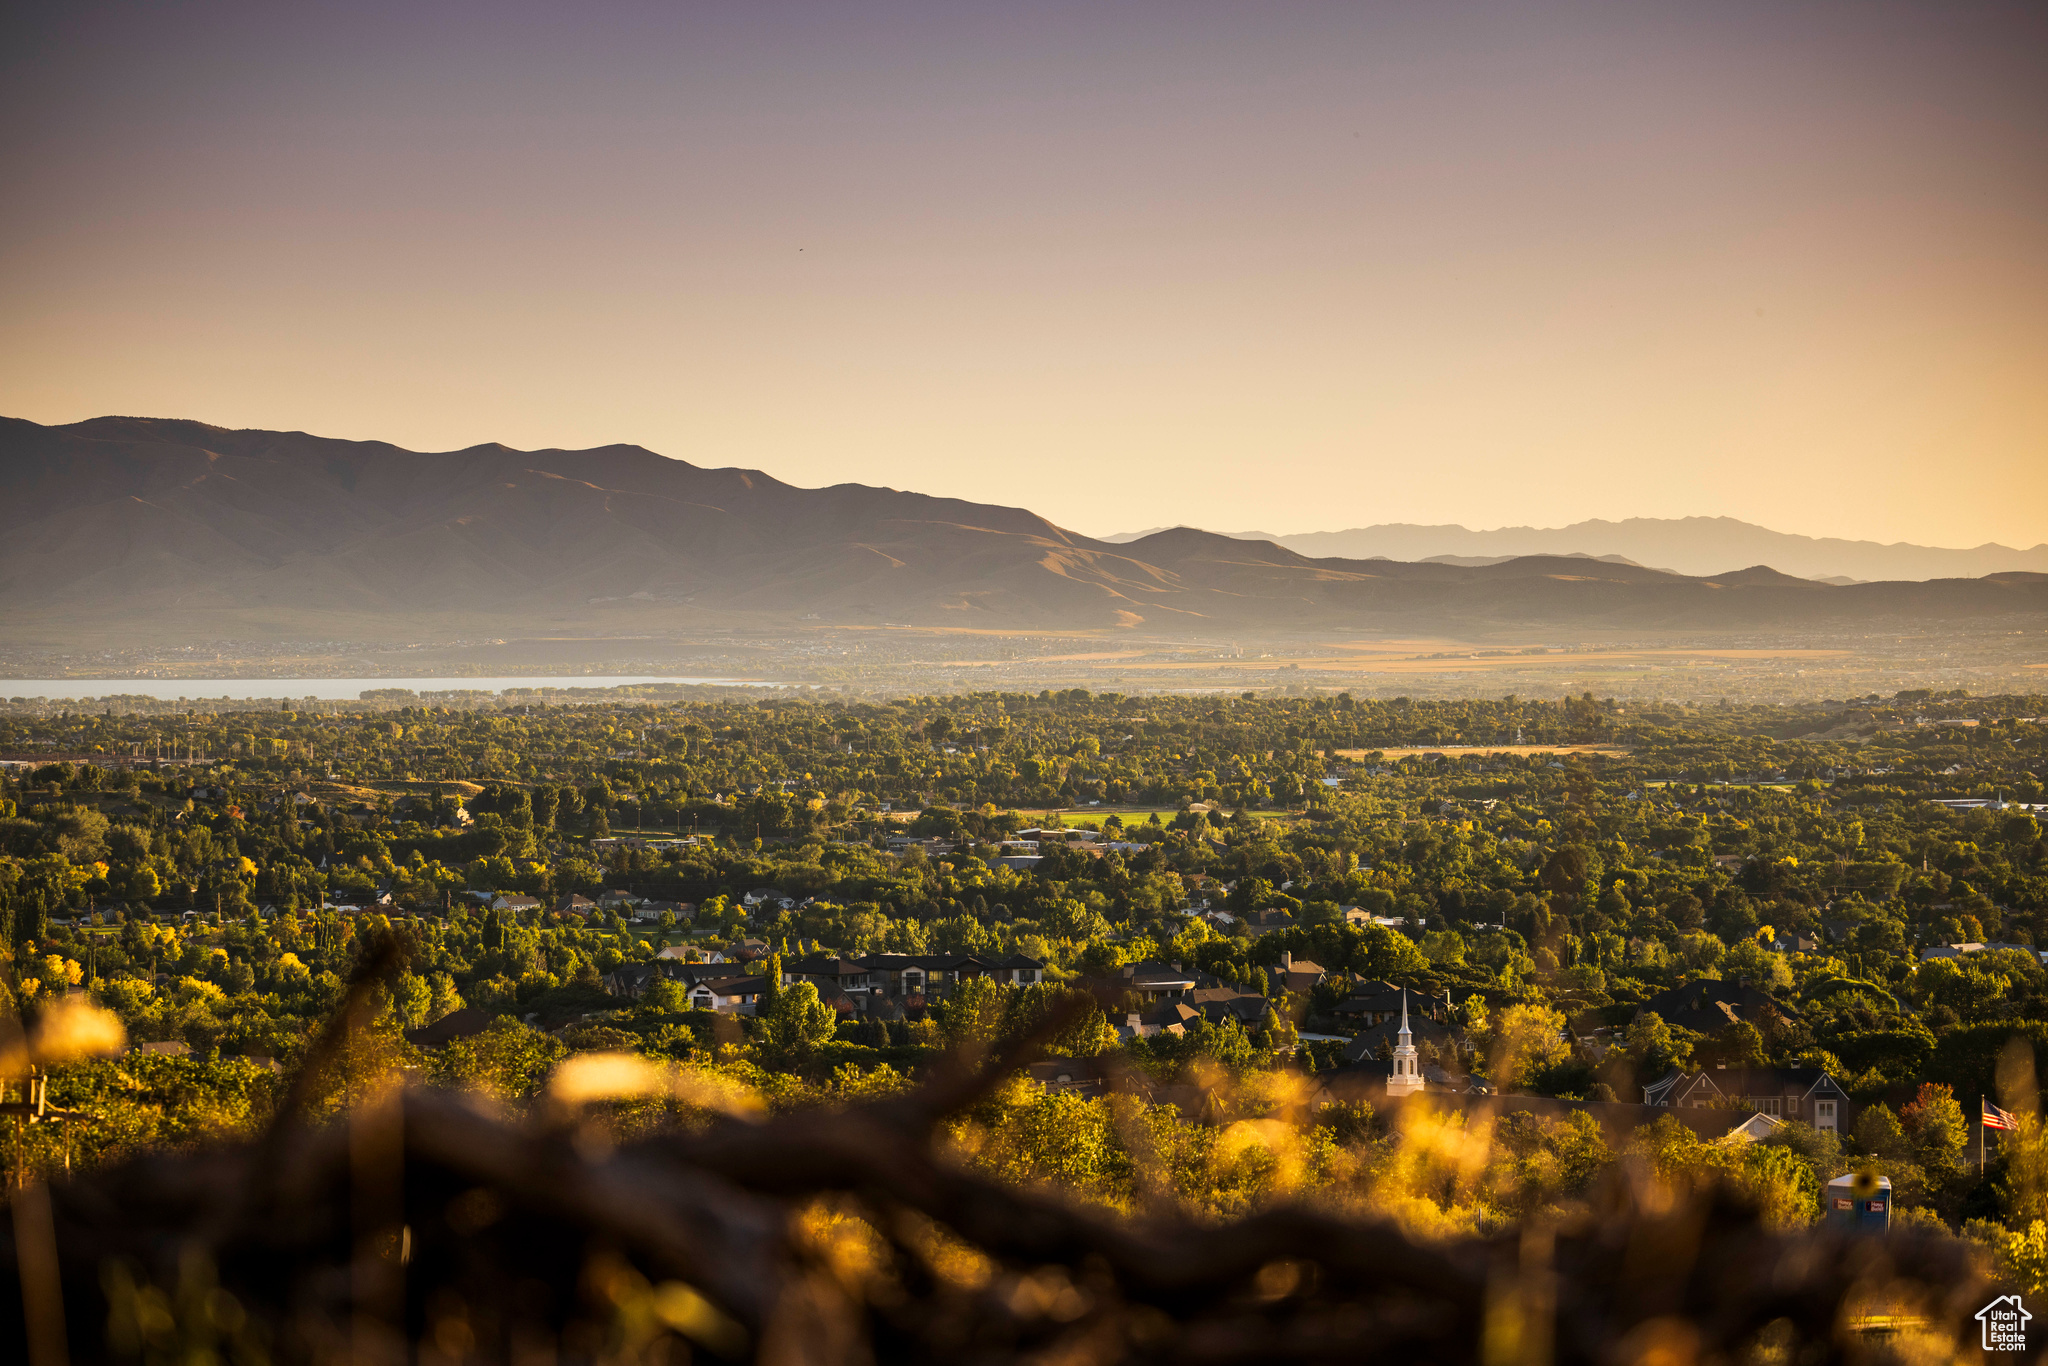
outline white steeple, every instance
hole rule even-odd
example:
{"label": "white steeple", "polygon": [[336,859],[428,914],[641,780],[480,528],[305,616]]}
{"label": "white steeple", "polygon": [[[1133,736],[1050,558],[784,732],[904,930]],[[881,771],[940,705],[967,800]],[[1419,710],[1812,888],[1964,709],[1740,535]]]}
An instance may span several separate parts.
{"label": "white steeple", "polygon": [[1402,1096],[1423,1090],[1425,1084],[1419,1070],[1419,1059],[1413,1043],[1408,1020],[1406,993],[1404,988],[1402,999],[1402,1017],[1393,1058],[1393,1072],[1387,1083],[1387,1095]]}

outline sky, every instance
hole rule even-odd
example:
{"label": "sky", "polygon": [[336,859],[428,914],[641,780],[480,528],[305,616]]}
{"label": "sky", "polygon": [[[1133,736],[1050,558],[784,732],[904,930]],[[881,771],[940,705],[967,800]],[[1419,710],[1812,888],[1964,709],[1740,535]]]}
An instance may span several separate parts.
{"label": "sky", "polygon": [[0,414],[54,424],[117,412],[389,441],[420,450],[637,444],[698,464],[753,466],[800,486],[854,481],[1027,507],[1090,535],[1179,523],[1286,533],[1398,522],[1549,526],[1596,517],[1730,515],[1791,532],[1949,545],[2048,541],[2048,8],[2038,4],[1764,3],[973,3],[237,3],[14,0],[0,30]]}

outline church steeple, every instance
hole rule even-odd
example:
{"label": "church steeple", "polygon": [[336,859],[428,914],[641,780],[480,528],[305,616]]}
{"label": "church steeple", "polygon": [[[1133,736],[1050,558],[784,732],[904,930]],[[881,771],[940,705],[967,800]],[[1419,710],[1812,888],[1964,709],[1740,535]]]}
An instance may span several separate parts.
{"label": "church steeple", "polygon": [[1402,1016],[1393,1058],[1393,1072],[1387,1083],[1387,1095],[1400,1096],[1423,1090],[1426,1084],[1419,1071],[1419,1059],[1413,1043],[1408,1017],[1406,992],[1404,987],[1402,998]]}

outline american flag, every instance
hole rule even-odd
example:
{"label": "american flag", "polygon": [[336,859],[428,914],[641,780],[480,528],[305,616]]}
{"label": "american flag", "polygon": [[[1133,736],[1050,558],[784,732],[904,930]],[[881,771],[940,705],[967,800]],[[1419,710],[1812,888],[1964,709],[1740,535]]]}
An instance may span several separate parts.
{"label": "american flag", "polygon": [[1981,1100],[1981,1124],[1984,1129],[2012,1130],[2016,1127],[2013,1115],[1986,1100]]}

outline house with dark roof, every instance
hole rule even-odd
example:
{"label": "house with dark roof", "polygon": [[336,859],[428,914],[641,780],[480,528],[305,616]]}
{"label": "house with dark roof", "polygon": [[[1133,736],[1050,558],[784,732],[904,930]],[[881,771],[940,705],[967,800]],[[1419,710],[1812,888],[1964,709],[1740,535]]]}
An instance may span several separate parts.
{"label": "house with dark roof", "polygon": [[1662,991],[1642,1002],[1636,1015],[1657,1013],[1666,1024],[1710,1035],[1740,1021],[1761,1028],[1798,1017],[1795,1008],[1746,983],[1703,979]]}
{"label": "house with dark roof", "polygon": [[842,997],[854,1002],[868,995],[873,986],[871,970],[860,962],[832,956],[819,956],[784,961],[780,984],[787,986],[808,980],[817,988],[821,997]]}
{"label": "house with dark roof", "polygon": [[1179,965],[1149,961],[1123,965],[1114,981],[1125,989],[1151,1001],[1178,1000],[1198,986],[1196,975]]}
{"label": "house with dark roof", "polygon": [[1676,1069],[1642,1088],[1645,1105],[1667,1108],[1719,1108],[1744,1109],[1785,1120],[1798,1120],[1818,1129],[1845,1132],[1849,1127],[1850,1098],[1831,1075],[1819,1068],[1773,1068],[1749,1069],[1719,1067],[1690,1073]]}
{"label": "house with dark roof", "polygon": [[1184,1033],[1188,1027],[1205,1018],[1204,1012],[1183,1001],[1163,1000],[1142,1011],[1128,1014],[1123,1025],[1116,1030],[1120,1038],[1151,1037],[1163,1033],[1179,1035]]}
{"label": "house with dark roof", "polygon": [[691,1007],[732,1014],[754,1014],[765,978],[757,975],[735,977],[717,978],[697,981],[689,988],[688,1001]]}
{"label": "house with dark roof", "polygon": [[1295,922],[1291,912],[1283,908],[1272,907],[1250,911],[1240,918],[1253,938],[1277,931],[1292,928]]}
{"label": "house with dark roof", "polygon": [[649,962],[623,964],[606,973],[601,980],[604,989],[612,995],[628,999],[638,999],[658,976],[690,987],[701,981],[726,978],[736,975],[732,964],[724,962],[689,962],[676,958],[658,958]]}
{"label": "house with dark roof", "polygon": [[1421,994],[1384,980],[1375,979],[1357,982],[1348,998],[1331,1009],[1332,1015],[1367,1026],[1375,1026],[1397,1018],[1403,1010],[1404,1001],[1417,1018],[1440,1019],[1449,1012],[1447,1000]]}
{"label": "house with dark roof", "polygon": [[[930,1001],[942,999],[960,982],[974,977],[989,976],[1001,981],[1010,981],[1018,968],[1003,967],[1000,960],[968,954],[928,954],[918,955],[886,953],[866,955],[855,961],[870,974],[870,986],[875,993],[901,1000],[916,996]],[[1037,963],[1017,955],[1024,962]]]}
{"label": "house with dark roof", "polygon": [[1272,987],[1294,994],[1305,994],[1324,981],[1328,974],[1322,966],[1307,959],[1295,959],[1290,951],[1282,951],[1278,969],[1269,977]]}
{"label": "house with dark roof", "polygon": [[1186,993],[1181,1002],[1198,1011],[1212,1023],[1219,1024],[1226,1019],[1234,1019],[1245,1029],[1262,1028],[1270,1003],[1266,997],[1256,992],[1246,991],[1233,986],[1221,985],[1212,987],[1197,987]]}
{"label": "house with dark roof", "polygon": [[[1400,1030],[1399,1016],[1368,1027],[1353,1038],[1342,1053],[1346,1063],[1383,1060],[1382,1053],[1391,1058]],[[1434,1044],[1440,1054],[1465,1051],[1464,1039],[1451,1027],[1417,1012],[1410,1016],[1410,1029],[1418,1047],[1424,1043]]]}
{"label": "house with dark roof", "polygon": [[1111,1088],[1110,1073],[1103,1060],[1096,1058],[1049,1057],[1027,1065],[1023,1072],[1029,1079],[1046,1091],[1092,1097],[1106,1094]]}

